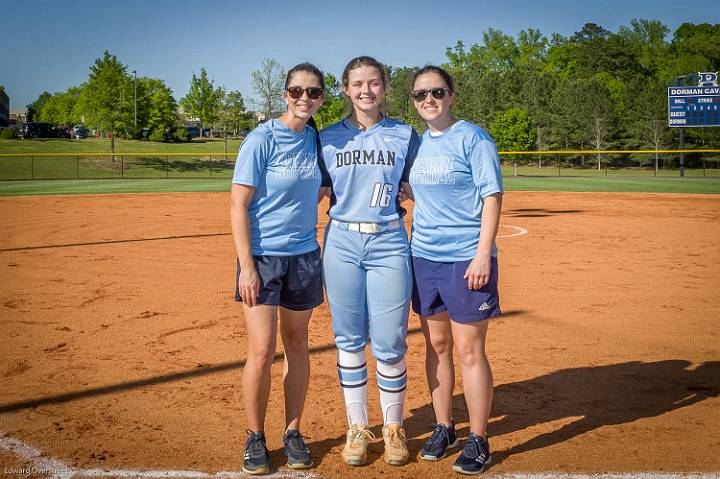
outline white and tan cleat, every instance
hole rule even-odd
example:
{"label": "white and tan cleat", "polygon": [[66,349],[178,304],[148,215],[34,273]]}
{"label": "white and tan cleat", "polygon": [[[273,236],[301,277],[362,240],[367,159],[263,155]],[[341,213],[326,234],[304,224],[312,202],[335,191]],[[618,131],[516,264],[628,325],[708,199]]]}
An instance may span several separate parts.
{"label": "white and tan cleat", "polygon": [[387,464],[399,466],[406,464],[409,458],[409,452],[408,450],[405,432],[401,425],[396,423],[392,424],[389,424],[382,429],[383,437],[385,446],[384,459]]}
{"label": "white and tan cleat", "polygon": [[349,465],[356,466],[364,465],[367,461],[367,448],[369,443],[376,438],[366,424],[352,424],[347,433],[346,443],[342,453],[343,460]]}

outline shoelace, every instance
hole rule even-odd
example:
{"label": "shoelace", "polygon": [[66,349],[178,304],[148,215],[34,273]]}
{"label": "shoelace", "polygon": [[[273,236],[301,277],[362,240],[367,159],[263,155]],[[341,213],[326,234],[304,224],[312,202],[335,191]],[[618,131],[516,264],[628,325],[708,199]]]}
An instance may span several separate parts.
{"label": "shoelace", "polygon": [[311,439],[307,436],[305,436],[298,433],[295,433],[286,437],[292,449],[297,450],[301,450],[309,453],[309,450],[305,444],[303,439]]}
{"label": "shoelace", "polygon": [[431,436],[427,441],[429,444],[433,444],[440,439],[440,438],[443,434],[444,430],[442,425],[438,424],[436,425],[435,425]]}
{"label": "shoelace", "polygon": [[474,459],[479,462],[483,462],[488,459],[488,454],[481,443],[481,440],[477,438],[472,438],[467,440],[464,446],[463,450],[463,454],[467,457],[476,458]]}
{"label": "shoelace", "polygon": [[477,457],[481,453],[481,449],[477,439],[470,439],[466,441],[463,450],[463,454],[468,457]]}
{"label": "shoelace", "polygon": [[391,444],[399,448],[406,439],[404,431],[402,429],[398,430],[392,430],[392,429],[388,431],[388,435],[390,443]]}
{"label": "shoelace", "polygon": [[264,443],[260,437],[255,433],[247,428],[246,432],[250,435],[248,448],[250,451],[252,456],[255,456],[263,454],[267,451],[267,449]]}
{"label": "shoelace", "polygon": [[376,438],[374,434],[370,430],[366,429],[357,429],[354,434],[352,439],[353,443],[355,440],[364,438],[368,440],[369,441],[375,440]]}

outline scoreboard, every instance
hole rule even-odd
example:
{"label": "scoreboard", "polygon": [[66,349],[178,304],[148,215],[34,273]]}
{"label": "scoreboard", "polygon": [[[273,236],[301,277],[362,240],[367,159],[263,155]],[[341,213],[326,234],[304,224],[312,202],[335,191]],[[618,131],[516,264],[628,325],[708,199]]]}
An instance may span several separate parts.
{"label": "scoreboard", "polygon": [[694,86],[692,87],[668,87],[668,117],[669,127],[705,127],[720,126],[720,86]]}

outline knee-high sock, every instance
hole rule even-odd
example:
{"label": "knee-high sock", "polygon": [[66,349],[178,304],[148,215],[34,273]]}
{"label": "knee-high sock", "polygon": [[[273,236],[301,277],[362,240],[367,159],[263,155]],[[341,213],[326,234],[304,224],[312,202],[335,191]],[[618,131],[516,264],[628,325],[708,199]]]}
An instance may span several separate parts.
{"label": "knee-high sock", "polygon": [[404,403],[406,392],[407,378],[406,363],[404,357],[400,362],[393,364],[389,364],[379,361],[377,363],[376,379],[380,393],[380,399],[383,415],[385,425],[393,423],[403,424]]}
{"label": "knee-high sock", "polygon": [[356,424],[368,424],[367,405],[367,368],[364,350],[356,352],[350,352],[338,349],[337,363],[339,380],[343,391],[349,425]]}

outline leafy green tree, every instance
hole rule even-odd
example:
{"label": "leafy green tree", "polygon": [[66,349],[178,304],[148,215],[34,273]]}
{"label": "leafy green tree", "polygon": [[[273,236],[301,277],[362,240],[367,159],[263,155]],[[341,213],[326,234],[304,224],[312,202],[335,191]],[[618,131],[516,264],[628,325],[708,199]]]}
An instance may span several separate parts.
{"label": "leafy green tree", "polygon": [[[585,100],[583,104],[582,112],[589,124],[586,130],[591,144],[595,151],[599,151],[607,148],[610,144],[616,132],[614,123],[615,117],[613,109],[612,96],[610,91],[604,83],[597,78],[591,78],[590,80],[586,80],[581,83],[582,88],[580,94]],[[601,170],[601,157],[599,153],[597,154],[598,170]]]}
{"label": "leafy green tree", "polygon": [[520,57],[520,50],[513,37],[502,33],[502,31],[490,28],[488,31],[483,33],[483,43],[477,46],[477,50],[484,65],[492,71],[499,73],[506,71],[516,64]]}
{"label": "leafy green tree", "polygon": [[[535,148],[536,134],[536,130],[527,112],[518,108],[510,108],[512,109],[497,113],[489,131],[496,143],[499,151],[527,151]],[[515,161],[515,174],[517,174],[517,161]]]}
{"label": "leafy green tree", "polygon": [[412,125],[416,129],[421,131],[426,128],[425,123],[419,115],[412,101],[411,96],[412,87],[411,82],[416,68],[408,67],[398,67],[386,66],[386,70],[388,74],[388,91],[386,95],[387,115],[401,120]]}
{"label": "leafy green tree", "polygon": [[654,157],[654,166],[656,175],[659,167],[659,155],[656,151],[669,145],[670,133],[667,123],[667,91],[665,81],[653,78],[643,81],[637,81],[629,86],[627,103],[628,107],[627,112],[622,120],[627,130],[625,147],[630,148],[645,148],[650,147],[656,150]]}
{"label": "leafy green tree", "polygon": [[154,130],[150,132],[150,134],[148,138],[149,141],[158,142],[167,142],[168,140],[168,136],[164,130],[160,129],[154,129]]}
{"label": "leafy green tree", "polygon": [[180,142],[190,142],[191,140],[190,134],[187,129],[183,126],[176,126],[172,131],[171,135],[173,140]]}
{"label": "leafy green tree", "polygon": [[570,149],[574,148],[585,149],[589,145],[595,150],[605,149],[614,139],[617,134],[612,100],[608,87],[600,80],[594,77],[587,79],[583,78],[571,79],[561,78],[553,92],[551,103],[552,113],[550,117],[550,142],[552,146],[561,149]]}
{"label": "leafy green tree", "polygon": [[495,117],[500,113],[515,108],[519,108],[527,113],[535,127],[536,137],[536,145],[538,149],[548,149],[548,132],[550,121],[552,93],[556,82],[553,76],[544,70],[539,64],[531,62],[521,62],[501,74],[497,88],[497,102],[499,110]]}
{"label": "leafy green tree", "polygon": [[133,99],[134,95],[132,81],[127,74],[127,68],[117,58],[106,50],[102,59],[97,59],[90,69],[90,75],[79,96],[78,101],[86,117],[86,122],[97,127],[102,132],[111,136],[111,149],[114,153],[114,141],[116,134],[131,131],[134,125],[134,116]]}
{"label": "leafy green tree", "polygon": [[530,28],[527,31],[523,30],[518,33],[517,44],[518,56],[516,62],[521,65],[530,65],[536,67],[542,67],[549,47],[548,39],[538,30]]}
{"label": "leafy green tree", "polygon": [[170,88],[161,80],[153,79],[147,79],[146,84],[146,94],[148,99],[147,116],[147,120],[140,123],[152,129],[160,129],[165,130],[173,128],[177,126],[179,122],[177,111],[177,103]]}
{"label": "leafy green tree", "polygon": [[261,68],[252,72],[251,76],[254,90],[259,95],[262,109],[268,119],[272,118],[275,113],[281,111],[283,107],[282,97],[283,99],[284,84],[286,73],[283,67],[274,59],[267,59],[262,59]]}
{"label": "leafy green tree", "polygon": [[482,48],[478,45],[473,45],[468,51],[460,40],[453,49],[448,48],[446,52],[449,62],[443,65],[452,75],[456,85],[457,95],[454,107],[455,114],[459,117],[488,128],[496,112],[501,109],[499,92],[500,74],[486,67],[484,63]]}
{"label": "leafy green tree", "polygon": [[322,105],[315,116],[319,128],[324,128],[340,120],[344,117],[345,103],[341,92],[339,83],[336,77],[330,73],[325,74],[324,96],[324,100]]}
{"label": "leafy green tree", "polygon": [[9,128],[5,128],[1,130],[0,131],[0,139],[17,139],[17,128],[15,127],[11,127]]}
{"label": "leafy green tree", "polygon": [[527,112],[518,108],[512,108],[497,114],[491,126],[489,131],[496,143],[500,151],[528,151],[534,148],[536,139],[536,135],[534,126]]}
{"label": "leafy green tree", "polygon": [[181,99],[180,103],[184,110],[187,116],[198,118],[202,126],[211,124],[217,120],[221,102],[224,94],[223,89],[219,87],[214,87],[214,81],[209,80],[205,68],[201,68],[200,76],[198,77],[193,73],[189,91],[186,96]]}
{"label": "leafy green tree", "polygon": [[653,76],[666,69],[665,63],[669,53],[669,44],[664,40],[669,32],[669,28],[657,20],[632,19],[630,28],[622,26],[618,29],[618,36],[622,38],[627,49],[632,52],[634,58],[639,68],[637,72],[644,77]]}
{"label": "leafy green tree", "polygon": [[700,56],[706,60],[708,65],[714,67],[713,71],[717,70],[720,65],[720,23],[716,24],[703,23],[699,24],[684,23],[675,31],[672,43],[676,55],[682,56],[687,54]]}
{"label": "leafy green tree", "polygon": [[548,136],[551,147],[559,149],[583,148],[588,140],[584,132],[584,116],[580,106],[584,102],[579,87],[581,80],[562,76],[558,80],[550,101],[551,109]]}
{"label": "leafy green tree", "polygon": [[218,119],[222,127],[224,142],[225,154],[227,154],[227,134],[229,128],[233,128],[236,136],[240,124],[246,115],[243,97],[239,91],[234,91],[226,92],[223,88],[218,115]]}
{"label": "leafy green tree", "polygon": [[39,113],[38,119],[42,122],[46,122],[61,125],[73,125],[80,122],[81,118],[76,115],[75,109],[75,105],[82,91],[80,87],[71,87],[65,92],[59,92],[52,95],[44,104]]}
{"label": "leafy green tree", "polygon": [[240,126],[247,114],[243,97],[239,91],[233,91],[225,92],[223,89],[223,95],[220,103],[219,114],[218,118],[226,137],[228,129],[232,130],[234,135],[237,136]]}
{"label": "leafy green tree", "polygon": [[47,91],[43,91],[36,100],[31,103],[27,105],[27,122],[33,122],[38,121],[40,112],[47,101],[51,98],[51,94]]}

